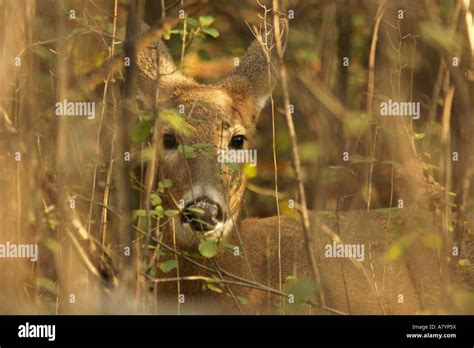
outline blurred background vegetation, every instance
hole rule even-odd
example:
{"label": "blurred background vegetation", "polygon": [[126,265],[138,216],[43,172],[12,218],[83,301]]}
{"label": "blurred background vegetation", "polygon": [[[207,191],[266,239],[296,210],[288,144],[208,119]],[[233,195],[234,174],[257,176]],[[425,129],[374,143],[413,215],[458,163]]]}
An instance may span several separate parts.
{"label": "blurred background vegetation", "polygon": [[[433,0],[414,1],[350,0],[281,0],[281,8],[289,20],[290,29],[285,61],[289,72],[289,83],[309,208],[327,214],[356,209],[379,209],[402,206],[434,210],[446,215],[449,228],[470,259],[471,231],[467,231],[464,216],[473,210],[473,132],[474,29],[469,19],[474,7],[470,1]],[[87,79],[123,51],[129,1],[29,0],[0,0],[0,202],[0,241],[35,242],[40,244],[40,261],[35,264],[13,260],[0,260],[0,313],[31,311],[61,312],[70,310],[69,294],[89,294],[105,285],[92,281],[99,275],[114,279],[116,271],[106,268],[113,252],[105,241],[114,227],[107,227],[107,222],[115,213],[113,164],[115,160],[123,70],[104,75],[91,89]],[[182,53],[183,20],[176,20],[162,35],[175,60],[185,73],[204,83],[216,81],[233,70],[235,57],[241,56],[254,38],[248,27],[260,25],[261,6],[254,0],[229,1],[200,1],[186,20],[187,28],[203,28]],[[253,145],[258,149],[258,167],[248,171],[249,187],[243,210],[243,216],[270,216],[276,214],[271,114],[268,107],[262,111]],[[290,140],[283,115],[281,93],[278,86],[274,93],[276,104],[276,149],[278,177],[282,214],[296,215],[288,206],[288,199],[297,199],[294,171],[291,165]],[[58,118],[53,111],[56,102],[64,99],[96,101],[96,119]],[[165,0],[161,1],[142,0],[138,3],[138,17],[150,25],[166,17],[182,5],[180,1]],[[380,116],[380,103],[388,100],[421,102],[421,118]],[[100,297],[78,296],[73,312],[88,312],[100,302]],[[133,166],[143,168],[147,158],[139,155],[147,146],[139,136],[132,149]],[[86,265],[92,256],[82,256],[78,249],[97,257],[98,269]],[[130,126],[144,118],[134,112],[130,117]],[[72,203],[75,207],[73,213],[65,212]],[[138,187],[141,179],[139,174],[134,180]],[[65,223],[64,214],[73,214]],[[95,252],[100,243],[105,250]]]}

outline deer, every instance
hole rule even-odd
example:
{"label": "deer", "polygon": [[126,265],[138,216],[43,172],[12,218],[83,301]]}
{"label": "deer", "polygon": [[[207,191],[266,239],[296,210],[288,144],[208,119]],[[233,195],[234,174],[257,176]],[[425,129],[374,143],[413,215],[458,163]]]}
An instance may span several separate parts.
{"label": "deer", "polygon": [[[173,312],[178,306],[181,313],[220,314],[244,313],[259,314],[283,313],[326,314],[410,314],[435,312],[443,297],[443,263],[437,248],[429,247],[423,242],[437,230],[429,211],[410,210],[392,219],[399,225],[403,233],[417,230],[415,237],[409,239],[409,248],[388,261],[387,254],[399,237],[392,234],[386,216],[373,211],[354,211],[343,213],[338,217],[326,217],[310,212],[314,243],[311,247],[317,261],[321,284],[314,284],[301,222],[289,216],[240,219],[240,212],[248,181],[240,163],[235,169],[218,162],[218,150],[249,150],[256,133],[256,125],[260,115],[277,83],[280,60],[275,54],[266,50],[271,44],[272,37],[267,47],[258,40],[250,44],[235,70],[228,76],[213,84],[202,84],[183,74],[176,66],[169,51],[161,40],[137,53],[138,83],[142,97],[150,106],[157,95],[160,110],[183,107],[186,128],[192,130],[186,133],[172,127],[160,117],[155,128],[157,179],[172,179],[172,185],[162,197],[164,208],[179,209],[180,214],[171,218],[155,237],[179,255],[176,269],[166,273],[157,268],[156,294],[163,309]],[[188,256],[198,254],[201,241],[211,241],[217,244],[216,256],[196,260]],[[184,146],[191,147],[196,144],[208,144],[207,152],[188,159],[178,150]],[[364,257],[357,259],[338,248],[342,245],[363,245]],[[311,294],[302,294],[293,288],[299,279],[307,279]],[[324,303],[318,303],[313,294],[315,287],[324,294]],[[215,282],[214,291],[205,288],[210,278]],[[160,282],[160,277],[174,280]],[[340,250],[342,257],[336,255]]]}

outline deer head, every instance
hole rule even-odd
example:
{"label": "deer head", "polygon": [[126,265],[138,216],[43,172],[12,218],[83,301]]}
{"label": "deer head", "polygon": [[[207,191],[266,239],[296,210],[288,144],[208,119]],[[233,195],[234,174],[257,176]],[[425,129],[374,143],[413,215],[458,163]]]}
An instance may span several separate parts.
{"label": "deer head", "polygon": [[241,203],[245,190],[245,176],[242,169],[242,164],[228,165],[218,161],[220,152],[228,150],[249,150],[257,119],[272,91],[278,69],[278,60],[269,38],[267,45],[255,40],[247,50],[239,65],[231,75],[214,84],[203,85],[184,75],[177,70],[172,58],[162,41],[158,41],[155,47],[148,48],[138,53],[139,85],[143,98],[151,108],[156,97],[160,110],[176,109],[181,111],[184,123],[177,127],[172,127],[165,117],[161,117],[155,130],[157,142],[157,177],[161,179],[168,178],[172,180],[173,184],[163,202],[170,208],[176,209],[176,203],[181,202],[181,217],[175,221],[177,243],[182,248],[194,248],[201,237],[210,240],[219,240],[226,237],[238,219]]}

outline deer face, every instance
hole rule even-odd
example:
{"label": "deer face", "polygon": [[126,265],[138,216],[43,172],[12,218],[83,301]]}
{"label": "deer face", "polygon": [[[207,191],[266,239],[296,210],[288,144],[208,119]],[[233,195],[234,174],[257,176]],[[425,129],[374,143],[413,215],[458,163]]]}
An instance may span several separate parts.
{"label": "deer face", "polygon": [[[156,96],[153,86],[159,85],[159,110],[180,110],[181,118],[178,126],[165,117],[160,117],[156,131],[157,147],[158,179],[171,179],[173,184],[163,201],[169,208],[181,210],[180,217],[173,219],[177,242],[181,248],[195,248],[200,239],[221,240],[231,231],[238,219],[241,203],[245,190],[245,176],[242,169],[242,158],[248,158],[249,143],[253,137],[256,120],[271,91],[274,68],[268,70],[268,61],[261,45],[257,41],[252,44],[243,58],[240,65],[231,76],[214,85],[202,85],[176,71],[170,55],[160,40],[156,49],[146,49],[138,54],[139,80],[143,95]],[[229,152],[240,153],[240,160],[234,161],[222,155]],[[159,84],[155,82],[159,75]]]}
{"label": "deer face", "polygon": [[187,132],[171,127],[165,120],[161,119],[158,129],[159,133],[158,168],[160,178],[170,178],[174,184],[169,190],[167,203],[174,207],[177,202],[182,213],[176,224],[176,234],[179,241],[188,244],[195,239],[196,232],[208,239],[218,240],[228,233],[237,219],[241,200],[244,193],[245,178],[242,171],[242,164],[232,164],[221,163],[219,153],[228,150],[245,150],[249,149],[248,140],[252,138],[253,124],[250,117],[246,117],[248,110],[237,107],[227,91],[219,86],[186,85],[175,86],[175,88],[166,104],[171,107],[185,111],[182,117],[185,121]]}

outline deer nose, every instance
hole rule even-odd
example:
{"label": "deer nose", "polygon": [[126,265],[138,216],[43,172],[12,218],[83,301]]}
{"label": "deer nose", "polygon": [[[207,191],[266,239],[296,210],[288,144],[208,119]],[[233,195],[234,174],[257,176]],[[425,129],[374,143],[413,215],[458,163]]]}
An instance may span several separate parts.
{"label": "deer nose", "polygon": [[201,198],[195,201],[191,202],[183,209],[182,216],[182,222],[186,222],[190,225],[193,230],[206,232],[214,229],[219,222],[220,224],[223,220],[223,216],[222,209],[220,205],[207,198]]}

